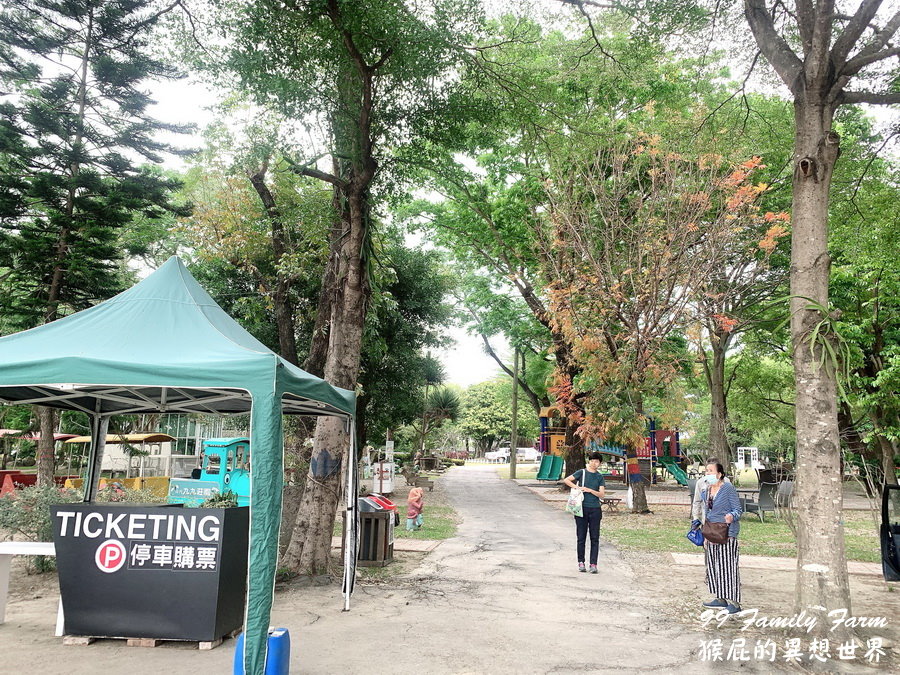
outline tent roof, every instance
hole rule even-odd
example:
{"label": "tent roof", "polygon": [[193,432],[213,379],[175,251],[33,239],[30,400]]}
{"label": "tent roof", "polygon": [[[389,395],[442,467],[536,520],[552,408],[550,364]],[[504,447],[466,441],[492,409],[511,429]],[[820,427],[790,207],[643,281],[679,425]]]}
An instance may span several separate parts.
{"label": "tent roof", "polygon": [[221,309],[191,275],[180,260],[174,256],[152,274],[128,290],[96,306],[33,329],[0,338],[0,403],[37,404],[101,414],[126,414],[150,412],[192,412],[222,414],[249,413],[252,395],[267,393],[280,397],[284,414],[352,415],[356,406],[353,392],[339,389],[285,361],[251,335]]}

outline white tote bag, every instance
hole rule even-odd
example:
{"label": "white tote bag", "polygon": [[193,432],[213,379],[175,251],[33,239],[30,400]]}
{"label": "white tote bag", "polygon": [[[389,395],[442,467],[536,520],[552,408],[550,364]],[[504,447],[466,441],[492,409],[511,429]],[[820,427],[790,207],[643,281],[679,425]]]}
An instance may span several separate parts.
{"label": "white tote bag", "polygon": [[[568,512],[579,517],[583,517],[583,502],[584,496],[583,491],[577,488],[572,488],[568,497],[565,509]],[[584,476],[582,476],[581,484],[584,485]]]}
{"label": "white tote bag", "polygon": [[583,494],[578,488],[572,488],[568,497],[565,509],[568,512],[576,516],[581,517],[583,516],[583,510],[582,506],[583,500]]}

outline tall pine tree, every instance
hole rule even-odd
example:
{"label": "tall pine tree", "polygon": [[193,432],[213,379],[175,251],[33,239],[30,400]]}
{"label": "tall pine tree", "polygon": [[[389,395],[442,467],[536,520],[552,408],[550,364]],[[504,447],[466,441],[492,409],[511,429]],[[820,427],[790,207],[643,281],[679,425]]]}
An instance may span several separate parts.
{"label": "tall pine tree", "polygon": [[[167,146],[153,139],[155,131],[180,131],[184,128],[157,122],[147,112],[153,101],[142,87],[147,80],[177,77],[176,70],[151,54],[152,30],[162,16],[179,4],[161,6],[150,0],[6,0],[0,12],[0,318],[0,332],[32,327],[86,307],[121,290],[118,269],[122,254],[116,245],[120,229],[138,215],[153,218],[179,209],[169,202],[169,194],[178,184],[145,164],[159,162]],[[53,443],[48,441],[39,449],[39,475],[44,483],[53,472]],[[52,438],[54,416],[45,410],[41,414],[42,436]]]}

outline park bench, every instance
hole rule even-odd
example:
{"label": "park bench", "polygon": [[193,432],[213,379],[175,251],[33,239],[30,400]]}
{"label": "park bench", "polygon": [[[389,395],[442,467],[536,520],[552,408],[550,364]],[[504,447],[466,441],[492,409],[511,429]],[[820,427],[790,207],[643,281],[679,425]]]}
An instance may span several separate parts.
{"label": "park bench", "polygon": [[427,487],[430,492],[433,491],[434,481],[424,476],[420,476],[414,471],[404,468],[401,472],[405,479],[408,486],[413,487],[420,487],[424,488]]}
{"label": "park bench", "polygon": [[433,491],[434,481],[429,479],[426,477],[417,477],[414,479],[415,487],[428,488],[429,492]]}
{"label": "park bench", "polygon": [[[6,541],[0,543],[0,624],[4,624],[9,585],[10,572],[12,557],[18,555],[31,555],[56,556],[55,544],[50,542]],[[63,635],[63,609],[61,599],[58,608],[57,620],[55,636]]]}

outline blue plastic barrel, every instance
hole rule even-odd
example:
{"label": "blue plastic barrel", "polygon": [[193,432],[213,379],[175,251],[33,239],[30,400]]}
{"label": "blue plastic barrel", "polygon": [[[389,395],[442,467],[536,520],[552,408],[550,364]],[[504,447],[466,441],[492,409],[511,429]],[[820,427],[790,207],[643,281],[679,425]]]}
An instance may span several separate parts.
{"label": "blue plastic barrel", "polygon": [[[289,675],[290,657],[290,638],[289,631],[285,628],[276,628],[270,627],[268,631],[268,651],[264,671],[265,675]],[[244,655],[244,634],[240,633],[236,643],[233,671],[233,675],[245,675],[243,663]]]}

